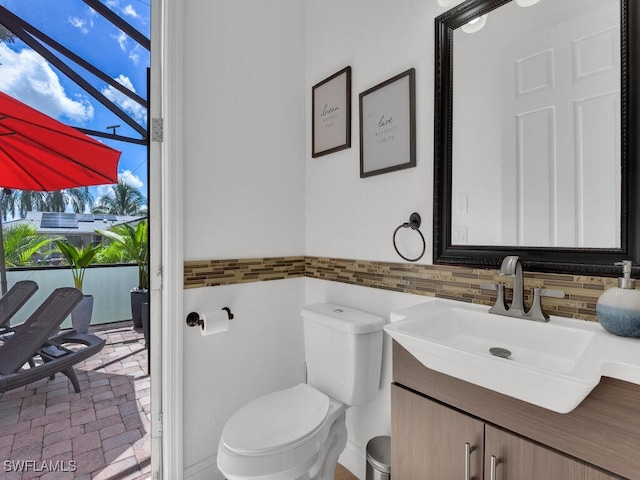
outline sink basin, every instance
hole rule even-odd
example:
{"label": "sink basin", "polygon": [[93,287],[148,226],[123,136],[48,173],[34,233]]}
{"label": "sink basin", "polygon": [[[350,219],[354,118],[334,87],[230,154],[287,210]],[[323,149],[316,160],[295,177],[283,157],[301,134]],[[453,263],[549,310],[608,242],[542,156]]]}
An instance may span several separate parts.
{"label": "sink basin", "polygon": [[[597,324],[554,317],[546,323],[489,314],[488,307],[445,300],[435,299],[429,302],[392,314],[392,323],[385,326],[385,331],[428,368],[560,413],[567,413],[579,405],[600,381],[602,366],[598,339],[604,330]],[[508,358],[495,356],[490,350],[495,348],[507,350]]]}

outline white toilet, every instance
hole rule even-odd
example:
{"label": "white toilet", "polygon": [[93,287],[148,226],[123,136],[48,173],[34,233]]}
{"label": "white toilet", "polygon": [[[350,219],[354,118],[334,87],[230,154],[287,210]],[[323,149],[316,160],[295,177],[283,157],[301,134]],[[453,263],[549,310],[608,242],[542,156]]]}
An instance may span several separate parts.
{"label": "white toilet", "polygon": [[339,455],[345,449],[347,438],[345,412],[349,406],[362,404],[371,400],[378,392],[380,377],[384,318],[335,304],[315,304],[303,307],[305,354],[308,384],[302,384],[257,398],[233,414],[224,427],[218,450],[217,463],[220,470],[228,480],[256,479],[273,480],[332,480]]}

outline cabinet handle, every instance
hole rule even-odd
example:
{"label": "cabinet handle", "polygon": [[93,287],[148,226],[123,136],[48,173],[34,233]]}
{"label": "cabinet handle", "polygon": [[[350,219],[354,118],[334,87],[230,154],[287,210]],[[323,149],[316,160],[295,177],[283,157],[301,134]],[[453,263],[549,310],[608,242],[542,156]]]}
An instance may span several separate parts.
{"label": "cabinet handle", "polygon": [[465,445],[465,475],[464,480],[472,480],[470,470],[471,470],[470,465],[471,462],[470,459],[471,454],[475,449],[471,444],[467,442]]}
{"label": "cabinet handle", "polygon": [[490,460],[490,480],[497,480],[497,476],[496,473],[497,465],[501,462],[498,458],[493,455],[491,455]]}

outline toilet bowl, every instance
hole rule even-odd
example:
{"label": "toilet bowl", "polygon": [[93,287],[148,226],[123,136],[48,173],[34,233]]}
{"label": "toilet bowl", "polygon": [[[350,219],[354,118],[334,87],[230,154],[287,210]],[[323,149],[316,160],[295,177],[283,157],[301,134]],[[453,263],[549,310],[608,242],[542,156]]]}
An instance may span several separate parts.
{"label": "toilet bowl", "polygon": [[339,456],[346,444],[347,436],[345,417],[347,406],[303,383],[291,388],[268,394],[255,400],[238,410],[225,425],[218,449],[218,467],[228,480],[262,479],[267,480],[318,480],[333,479],[333,472]]}
{"label": "toilet bowl", "polygon": [[332,480],[339,456],[346,446],[347,436],[345,414],[349,406],[364,404],[374,398],[378,391],[381,367],[383,318],[335,304],[315,304],[303,308],[305,355],[308,376],[307,382],[259,397],[238,410],[225,424],[218,447],[217,465],[227,480]]}

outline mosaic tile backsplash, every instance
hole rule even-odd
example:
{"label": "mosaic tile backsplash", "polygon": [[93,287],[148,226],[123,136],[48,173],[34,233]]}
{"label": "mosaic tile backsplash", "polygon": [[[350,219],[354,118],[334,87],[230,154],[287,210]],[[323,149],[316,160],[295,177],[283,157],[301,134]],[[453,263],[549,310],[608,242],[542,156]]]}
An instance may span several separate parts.
{"label": "mosaic tile backsplash", "polygon": [[[511,283],[498,275],[499,270],[439,265],[426,265],[306,256],[290,257],[188,261],[184,265],[184,288],[193,288],[300,277],[307,277],[368,287],[489,305],[495,302],[495,292],[479,289],[481,283]],[[564,290],[565,299],[543,298],[544,309],[552,315],[596,321],[596,302],[604,290],[617,285],[616,278],[590,276],[525,272],[525,303],[531,305],[531,289],[537,287]]]}

